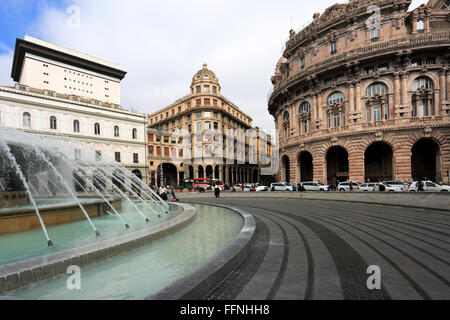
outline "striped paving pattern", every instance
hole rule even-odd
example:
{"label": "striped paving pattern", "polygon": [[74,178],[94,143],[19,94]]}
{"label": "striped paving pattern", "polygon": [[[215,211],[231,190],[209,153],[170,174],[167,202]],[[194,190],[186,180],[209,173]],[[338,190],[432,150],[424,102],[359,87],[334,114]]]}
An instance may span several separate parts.
{"label": "striped paving pattern", "polygon": [[[298,199],[235,199],[225,198],[217,200],[201,198],[188,200],[193,202],[216,203],[240,208],[254,215],[257,221],[257,236],[251,252],[244,262],[207,295],[205,299],[263,300],[268,299],[299,300],[305,299],[332,300],[340,299],[371,300],[376,299],[389,300],[450,299],[450,212],[402,207],[392,207],[384,205]],[[380,266],[382,286],[380,290],[369,290],[366,283],[370,275],[366,273],[369,265]]]}

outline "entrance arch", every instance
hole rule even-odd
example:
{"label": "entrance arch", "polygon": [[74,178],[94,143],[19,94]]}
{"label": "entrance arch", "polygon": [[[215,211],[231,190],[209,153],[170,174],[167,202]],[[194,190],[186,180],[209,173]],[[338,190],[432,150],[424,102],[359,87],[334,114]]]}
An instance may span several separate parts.
{"label": "entrance arch", "polygon": [[[170,163],[163,163],[163,174],[164,182],[166,186],[174,186],[178,185],[178,183],[177,179],[178,175],[176,166]],[[158,178],[158,183],[160,183],[161,179],[161,165],[159,165],[157,170]]]}
{"label": "entrance arch", "polygon": [[299,154],[298,159],[298,171],[300,175],[300,182],[303,182],[312,181],[314,176],[313,167],[313,158],[311,154],[307,151],[303,151]]}
{"label": "entrance arch", "polygon": [[334,146],[329,149],[326,155],[327,171],[327,183],[330,185],[336,185],[342,181],[347,181],[349,178],[349,168],[348,153],[346,149],[340,146]]}
{"label": "entrance arch", "polygon": [[288,156],[283,156],[281,160],[282,166],[281,174],[281,178],[282,182],[290,183],[290,161]]}
{"label": "entrance arch", "polygon": [[199,166],[198,169],[198,177],[199,179],[203,179],[205,177],[204,174],[204,170],[203,166]]}
{"label": "entrance arch", "polygon": [[425,180],[431,180],[435,182],[440,183],[442,179],[440,170],[441,166],[440,161],[440,145],[434,140],[430,138],[426,138],[420,140],[416,142],[412,148],[411,168],[412,176],[413,180],[416,181],[420,179]]}
{"label": "entrance arch", "polygon": [[392,148],[389,144],[382,142],[376,142],[370,145],[366,150],[364,155],[365,159],[364,161],[365,167],[365,182],[373,182],[384,181],[393,179],[393,152]]}
{"label": "entrance arch", "polygon": [[210,165],[209,164],[206,168],[206,178],[208,179],[212,179],[214,178],[213,173],[213,167]]}

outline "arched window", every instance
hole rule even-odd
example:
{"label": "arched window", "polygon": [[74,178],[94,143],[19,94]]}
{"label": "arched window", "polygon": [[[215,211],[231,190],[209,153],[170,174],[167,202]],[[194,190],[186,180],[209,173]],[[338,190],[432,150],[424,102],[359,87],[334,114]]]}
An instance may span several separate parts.
{"label": "arched window", "polygon": [[135,128],[133,128],[132,133],[132,139],[137,139],[137,129]]}
{"label": "arched window", "polygon": [[96,135],[100,135],[100,125],[99,123],[95,123],[94,126],[94,134]]}
{"label": "arched window", "polygon": [[286,111],[283,116],[283,120],[285,121],[289,121],[290,117],[289,112]]}
{"label": "arched window", "polygon": [[330,105],[331,105],[335,103],[344,103],[345,99],[345,97],[343,93],[339,91],[337,91],[333,93],[328,97],[327,104]]}
{"label": "arched window", "polygon": [[50,129],[52,130],[56,130],[57,128],[57,121],[56,117],[52,116],[50,118]]}
{"label": "arched window", "polygon": [[290,124],[290,117],[289,112],[286,111],[283,115],[283,127],[284,139],[285,139],[289,138]]}
{"label": "arched window", "polygon": [[388,88],[384,83],[378,82],[376,83],[374,83],[367,88],[366,95],[369,97],[373,96],[377,94],[382,95],[384,95],[388,93]]}
{"label": "arched window", "polygon": [[412,85],[412,90],[415,91],[419,90],[420,89],[433,89],[433,85],[431,80],[429,78],[425,77],[420,77],[415,79]]}
{"label": "arched window", "polygon": [[414,80],[412,85],[412,89],[414,92],[412,98],[412,117],[423,117],[432,115],[436,112],[433,107],[433,86],[432,82],[429,78],[425,77],[419,77]]}
{"label": "arched window", "polygon": [[80,132],[80,124],[78,120],[74,120],[73,123],[73,132],[78,133]]}
{"label": "arched window", "polygon": [[311,106],[309,102],[306,101],[304,102],[300,105],[299,111],[300,113],[307,112],[311,112]]}
{"label": "arched window", "polygon": [[23,127],[26,127],[30,128],[31,126],[31,117],[30,113],[26,112],[24,113],[23,114]]}
{"label": "arched window", "polygon": [[118,126],[115,126],[114,129],[114,137],[120,137],[120,131]]}

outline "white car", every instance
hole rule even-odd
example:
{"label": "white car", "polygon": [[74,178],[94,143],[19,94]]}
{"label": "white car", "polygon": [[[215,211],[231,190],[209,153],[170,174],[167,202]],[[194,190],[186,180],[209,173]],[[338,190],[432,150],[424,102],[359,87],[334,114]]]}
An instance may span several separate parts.
{"label": "white car", "polygon": [[398,185],[390,185],[383,183],[378,183],[376,184],[378,188],[377,187],[376,191],[385,192],[404,192],[404,191],[402,187]]}
{"label": "white car", "polygon": [[289,185],[285,182],[281,182],[277,183],[272,183],[270,188],[272,192],[273,191],[293,191],[293,190],[292,186]]}
{"label": "white car", "polygon": [[[431,181],[423,181],[424,185],[424,191],[429,192],[450,192],[450,186],[444,185],[439,185]],[[414,182],[410,185],[409,190],[411,192],[416,192],[418,191],[418,187],[417,183],[419,182]]]}
{"label": "white car", "polygon": [[305,182],[301,183],[301,186],[307,191],[317,191],[321,192],[328,191],[330,190],[330,186],[317,181],[312,181],[310,182]]}
{"label": "white car", "polygon": [[[338,184],[337,190],[341,192],[350,192],[350,182],[343,182]],[[356,182],[352,182],[353,191],[358,191],[360,186],[360,184]]]}
{"label": "white car", "polygon": [[377,185],[377,183],[366,183],[361,185],[360,184],[359,191],[362,192],[374,192]]}
{"label": "white car", "polygon": [[254,185],[256,188],[256,192],[265,192],[269,190],[270,189],[266,186],[261,185],[257,183]]}
{"label": "white car", "polygon": [[254,191],[253,188],[254,190],[254,185],[250,184],[244,184],[244,188],[243,191],[246,192],[250,192]]}
{"label": "white car", "polygon": [[390,181],[386,181],[382,182],[383,184],[384,185],[394,189],[395,192],[403,192],[408,191],[409,187],[409,185],[408,183],[401,180],[395,181],[397,180],[392,180]]}

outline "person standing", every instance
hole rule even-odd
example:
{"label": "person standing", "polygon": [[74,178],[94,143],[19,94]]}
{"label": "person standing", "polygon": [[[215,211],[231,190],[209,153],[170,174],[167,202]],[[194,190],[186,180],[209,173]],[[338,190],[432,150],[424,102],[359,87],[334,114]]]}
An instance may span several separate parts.
{"label": "person standing", "polygon": [[296,183],[294,183],[292,187],[294,192],[296,191],[297,187]]}
{"label": "person standing", "polygon": [[241,190],[243,193],[244,189],[244,184],[241,184]]}
{"label": "person standing", "polygon": [[220,187],[216,185],[214,190],[215,192],[215,196],[216,198],[220,198]]}
{"label": "person standing", "polygon": [[350,192],[353,192],[353,183],[351,180],[349,183],[349,188]]}

